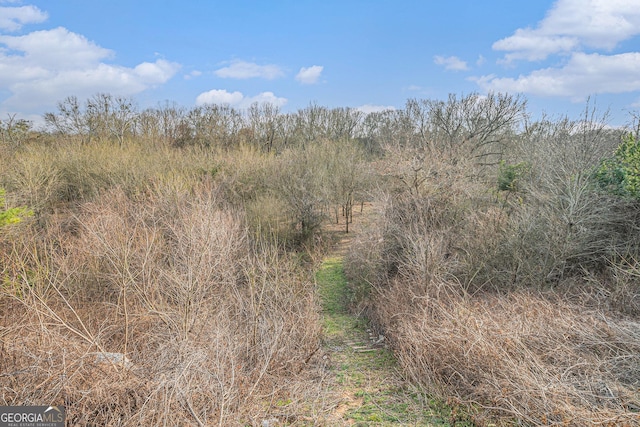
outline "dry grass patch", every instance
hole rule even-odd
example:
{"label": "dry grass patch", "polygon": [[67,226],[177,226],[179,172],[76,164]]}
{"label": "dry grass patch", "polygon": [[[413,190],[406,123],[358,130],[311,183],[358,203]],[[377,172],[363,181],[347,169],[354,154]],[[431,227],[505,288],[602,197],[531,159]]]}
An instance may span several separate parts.
{"label": "dry grass patch", "polygon": [[640,396],[637,390],[640,383],[640,322],[610,318],[601,312],[584,310],[558,299],[550,300],[543,295],[524,292],[515,292],[507,296],[489,295],[474,298],[466,297],[437,298],[433,295],[415,296],[413,308],[404,307],[400,315],[391,295],[378,306],[384,319],[393,319],[389,325],[399,360],[408,373],[428,390],[439,395],[452,396],[478,410],[476,420],[487,423],[491,415],[496,415],[508,421],[517,419],[535,425],[586,425],[594,423],[601,425],[631,425],[639,422]]}

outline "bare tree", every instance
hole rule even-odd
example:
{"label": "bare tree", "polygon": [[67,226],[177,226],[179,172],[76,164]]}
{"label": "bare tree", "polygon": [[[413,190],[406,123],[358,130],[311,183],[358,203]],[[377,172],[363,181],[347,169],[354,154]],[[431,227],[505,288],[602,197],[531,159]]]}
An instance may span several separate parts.
{"label": "bare tree", "polygon": [[310,142],[322,139],[327,135],[329,112],[329,110],[325,107],[312,103],[307,107],[298,111],[296,116],[296,138],[301,145],[304,145]]}
{"label": "bare tree", "polygon": [[247,111],[249,123],[254,140],[264,151],[271,152],[274,148],[278,132],[280,110],[278,106],[270,103],[253,103]]}
{"label": "bare tree", "polygon": [[353,221],[353,206],[358,199],[362,201],[373,179],[369,168],[365,161],[365,156],[363,151],[355,142],[339,141],[325,141],[321,146],[323,159],[326,169],[327,189],[327,201],[333,203],[336,208],[336,224],[339,222],[337,208],[340,207],[345,221],[345,231],[349,233],[349,226]]}
{"label": "bare tree", "polygon": [[82,142],[86,143],[90,141],[91,135],[87,118],[76,96],[69,96],[62,101],[57,103],[57,113],[53,113],[49,112],[45,113],[44,118],[46,125],[56,133],[69,137],[74,136],[79,137]]}
{"label": "bare tree", "polygon": [[155,111],[159,118],[160,122],[161,133],[167,143],[173,143],[178,139],[180,126],[184,119],[186,113],[184,109],[175,103],[170,103],[167,101],[156,110]]}
{"label": "bare tree", "polygon": [[472,94],[459,99],[456,95],[451,94],[447,101],[428,101],[431,137],[430,141],[437,151],[447,151],[451,152],[461,150],[477,159],[480,164],[495,164],[501,158],[505,143],[509,140],[524,118],[526,102],[520,95],[500,94],[491,93],[486,96]]}
{"label": "bare tree", "polygon": [[89,125],[90,132],[99,139],[115,139],[121,147],[124,143],[126,138],[133,134],[135,127],[135,121],[137,117],[137,111],[134,102],[131,98],[120,96],[113,96],[109,94],[101,93],[93,96],[87,101],[85,110],[86,120]]}
{"label": "bare tree", "polygon": [[329,111],[328,120],[328,128],[327,136],[332,140],[349,140],[355,138],[355,133],[360,123],[363,119],[364,115],[361,111],[351,108],[334,108]]}
{"label": "bare tree", "polygon": [[94,140],[104,140],[115,139],[119,145],[123,145],[126,138],[133,135],[135,131],[135,121],[138,116],[134,101],[130,98],[119,96],[115,97],[109,94],[101,93],[92,96],[82,107],[76,96],[71,96],[58,103],[58,113],[46,113],[44,117],[46,124],[57,133],[67,136],[79,137],[84,144]]}
{"label": "bare tree", "polygon": [[208,104],[195,107],[186,113],[184,121],[181,124],[181,137],[179,143],[182,145],[195,144],[204,147],[216,146],[225,147],[236,145],[238,143],[240,130],[244,128],[245,124],[241,112],[233,108],[229,105]]}
{"label": "bare tree", "polygon": [[3,143],[15,146],[21,145],[28,136],[32,128],[32,122],[24,119],[17,119],[15,114],[8,114],[8,118],[4,120],[0,120],[0,138]]}

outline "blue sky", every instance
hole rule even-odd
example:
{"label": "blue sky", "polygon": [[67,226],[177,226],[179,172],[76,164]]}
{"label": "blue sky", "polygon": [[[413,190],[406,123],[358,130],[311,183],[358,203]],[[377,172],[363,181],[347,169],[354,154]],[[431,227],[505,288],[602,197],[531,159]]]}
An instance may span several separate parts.
{"label": "blue sky", "polygon": [[534,117],[545,111],[553,116],[568,114],[576,119],[590,95],[601,110],[611,109],[611,125],[625,124],[631,111],[640,111],[640,0],[485,0],[414,1],[402,0],[329,0],[218,1],[76,0],[44,1],[0,0],[0,119],[14,113],[37,122],[43,112],[54,111],[57,102],[72,94],[83,100],[99,92],[133,97],[141,109],[169,101],[188,107],[208,102],[227,103],[243,109],[253,102],[272,102],[285,111],[295,111],[312,103],[332,107],[354,107],[368,111],[386,108],[402,108],[408,98],[445,99],[449,93],[462,94],[496,92],[524,93]]}

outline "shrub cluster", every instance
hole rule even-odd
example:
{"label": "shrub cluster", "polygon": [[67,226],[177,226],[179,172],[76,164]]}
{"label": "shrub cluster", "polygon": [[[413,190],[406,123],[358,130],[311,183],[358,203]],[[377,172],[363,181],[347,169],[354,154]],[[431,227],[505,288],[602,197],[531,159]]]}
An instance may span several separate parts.
{"label": "shrub cluster", "polygon": [[[0,227],[0,330],[0,383],[3,405],[25,405],[41,402],[66,405],[69,422],[75,425],[212,425],[259,425],[261,420],[275,418],[292,423],[303,413],[311,417],[306,422],[318,422],[326,411],[321,384],[313,379],[323,375],[317,362],[320,339],[319,309],[310,273],[294,254],[288,253],[275,241],[264,239],[249,230],[244,206],[234,203],[215,169],[225,159],[193,149],[152,149],[136,144],[96,146],[70,142],[60,146],[24,147],[13,152],[0,178],[11,190],[12,204],[24,203],[34,208],[34,219],[14,227]],[[8,215],[25,214],[14,210],[1,211]]]}
{"label": "shrub cluster", "polygon": [[637,420],[637,354],[640,344],[637,317],[640,312],[636,274],[640,257],[640,236],[637,200],[633,197],[636,141],[627,136],[620,145],[621,132],[607,130],[603,122],[562,120],[527,124],[523,132],[513,134],[501,151],[503,161],[490,164],[479,162],[463,148],[439,153],[407,150],[389,152],[387,172],[393,185],[377,198],[378,218],[374,228],[358,238],[347,258],[346,269],[355,290],[361,297],[359,309],[367,312],[388,337],[405,371],[427,391],[464,404],[480,425],[490,425],[497,419],[534,425],[634,424]]}
{"label": "shrub cluster", "polygon": [[628,134],[623,140],[616,150],[614,156],[603,160],[595,175],[598,182],[606,191],[612,194],[636,199],[640,199],[640,141],[632,134]]}

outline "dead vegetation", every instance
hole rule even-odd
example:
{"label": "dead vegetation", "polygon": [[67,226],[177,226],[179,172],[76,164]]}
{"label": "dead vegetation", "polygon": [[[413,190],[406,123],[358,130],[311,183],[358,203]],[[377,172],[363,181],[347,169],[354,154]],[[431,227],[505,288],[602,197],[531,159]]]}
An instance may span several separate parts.
{"label": "dead vegetation", "polygon": [[[612,182],[619,170],[614,162],[603,188],[594,178],[598,167],[615,152],[623,134],[587,110],[582,119],[529,122],[522,97],[474,94],[444,101],[408,100],[406,109],[364,114],[353,110],[310,106],[292,115],[262,106],[244,112],[212,105],[189,112],[169,105],[139,113],[115,127],[109,114],[101,118],[106,125],[93,129],[82,107],[76,120],[60,111],[49,133],[27,131],[29,138],[0,147],[0,188],[6,189],[6,207],[23,206],[34,213],[21,223],[0,228],[0,404],[64,404],[73,425],[298,425],[327,423],[330,401],[318,350],[321,339],[319,305],[309,269],[318,246],[327,243],[319,231],[323,222],[353,219],[353,206],[367,200],[378,214],[361,229],[344,259],[355,313],[364,313],[384,334],[406,374],[426,393],[465,411],[478,425],[639,425],[640,257],[639,200],[623,192],[630,181]],[[631,136],[627,160],[632,160],[638,135]]]}
{"label": "dead vegetation", "polygon": [[[469,162],[445,157],[425,159],[418,169],[409,161],[405,169],[388,168],[405,174],[393,190],[379,197],[377,223],[357,237],[345,263],[353,288],[361,297],[359,305],[387,336],[404,371],[427,392],[453,403],[462,404],[478,425],[590,425],[640,425],[640,376],[637,265],[632,255],[637,232],[633,220],[617,221],[620,210],[628,209],[627,201],[591,206],[601,195],[586,191],[576,197],[581,208],[572,213],[583,229],[576,233],[566,232],[565,192],[504,194],[490,188],[495,183]],[[600,228],[614,223],[617,228],[604,242]],[[626,243],[625,262],[620,261],[623,235]]]}
{"label": "dead vegetation", "polygon": [[292,422],[301,414],[322,414],[321,389],[316,377],[321,374],[309,360],[318,345],[320,329],[313,285],[299,265],[272,245],[249,239],[241,213],[227,207],[214,186],[199,185],[191,191],[180,191],[160,185],[134,197],[115,187],[90,202],[82,203],[71,218],[52,219],[41,235],[36,223],[19,225],[32,228],[3,241],[2,337],[0,371],[4,406],[46,403],[65,404],[71,425],[259,425],[263,418]]}
{"label": "dead vegetation", "polygon": [[494,423],[496,415],[509,425],[516,420],[532,425],[634,425],[638,423],[638,354],[640,343],[640,325],[635,321],[616,319],[595,310],[585,310],[553,296],[523,291],[502,295],[491,294],[473,297],[459,294],[459,288],[451,284],[441,284],[438,295],[412,295],[411,305],[401,307],[390,295],[410,290],[398,283],[390,288],[388,296],[382,297],[377,314],[384,319],[393,319],[388,327],[393,331],[394,347],[401,363],[413,379],[430,392],[467,405],[479,425]]}

